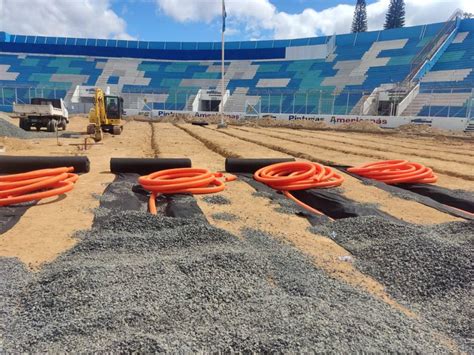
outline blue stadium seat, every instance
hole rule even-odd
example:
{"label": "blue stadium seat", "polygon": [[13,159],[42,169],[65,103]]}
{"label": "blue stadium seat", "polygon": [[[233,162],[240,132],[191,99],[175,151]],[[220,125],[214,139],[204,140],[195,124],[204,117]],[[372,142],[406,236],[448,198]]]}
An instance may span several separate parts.
{"label": "blue stadium seat", "polygon": [[[220,43],[207,42],[197,43],[132,41],[11,35],[0,31],[0,87],[4,88],[2,108],[10,107],[14,100],[28,100],[36,89],[41,89],[45,97],[66,97],[78,85],[110,85],[115,92],[156,94],[151,104],[154,109],[170,108],[180,110],[189,108],[189,99],[201,89],[220,88]],[[338,35],[334,53],[325,59],[288,59],[287,52],[309,45],[323,45],[329,41],[329,36],[288,40],[230,42],[226,46],[228,57],[242,59],[238,61],[230,60],[226,62],[228,80],[227,87],[231,94],[244,90],[247,95],[261,96],[262,111],[269,112],[324,113],[347,114],[356,106],[364,94],[369,94],[381,84],[401,82],[410,73],[412,60],[428,41],[441,28],[441,23],[383,31]],[[450,45],[422,82],[420,93],[436,92],[449,94],[453,91],[469,93],[474,86],[474,20],[463,20],[458,31],[467,35]],[[440,107],[422,108],[418,115],[449,115],[460,117],[468,113],[465,106]],[[156,55],[174,60],[154,59]]]}

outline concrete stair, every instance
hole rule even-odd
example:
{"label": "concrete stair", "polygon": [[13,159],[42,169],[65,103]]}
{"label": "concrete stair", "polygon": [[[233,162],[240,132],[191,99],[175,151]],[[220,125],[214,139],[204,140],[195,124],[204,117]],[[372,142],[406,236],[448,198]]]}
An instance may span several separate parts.
{"label": "concrete stair", "polygon": [[363,110],[363,106],[366,100],[369,96],[370,95],[363,95],[359,101],[357,103],[352,109],[349,114],[352,115],[361,115]]}
{"label": "concrete stair", "polygon": [[225,105],[225,111],[228,112],[245,112],[245,105],[247,100],[247,96],[248,88],[237,88],[232,95],[229,96]]}
{"label": "concrete stair", "polygon": [[461,107],[466,104],[467,101],[471,95],[470,93],[432,93],[434,94],[426,93],[421,93],[414,99],[403,113],[402,116],[417,116],[424,106],[442,106]]}

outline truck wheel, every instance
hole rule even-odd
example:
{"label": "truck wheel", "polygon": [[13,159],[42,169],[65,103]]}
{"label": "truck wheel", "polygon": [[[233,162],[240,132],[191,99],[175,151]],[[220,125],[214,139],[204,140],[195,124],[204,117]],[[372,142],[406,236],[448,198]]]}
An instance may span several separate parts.
{"label": "truck wheel", "polygon": [[67,121],[64,119],[62,119],[59,124],[59,127],[64,131],[66,130],[67,126]]}
{"label": "truck wheel", "polygon": [[113,126],[112,130],[112,134],[115,135],[120,135],[122,131],[122,128],[119,126]]}
{"label": "truck wheel", "polygon": [[50,132],[56,132],[58,128],[58,124],[56,120],[54,119],[52,119],[48,122],[47,127],[47,131]]}
{"label": "truck wheel", "polygon": [[29,131],[30,130],[30,126],[27,119],[20,119],[19,126],[22,129],[26,131]]}

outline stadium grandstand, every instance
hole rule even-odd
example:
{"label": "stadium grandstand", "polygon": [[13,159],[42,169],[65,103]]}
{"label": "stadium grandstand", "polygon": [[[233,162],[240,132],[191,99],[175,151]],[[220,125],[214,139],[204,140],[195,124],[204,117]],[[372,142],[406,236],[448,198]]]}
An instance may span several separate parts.
{"label": "stadium grandstand", "polygon": [[[224,107],[226,113],[249,112],[249,107],[259,114],[344,115],[417,116],[426,117],[455,117],[469,119],[473,118],[474,56],[474,19],[464,19],[454,14],[447,22],[387,30],[288,40],[230,42],[225,44],[225,86]],[[221,70],[221,42],[157,42],[33,36],[18,35],[0,32],[0,111],[11,111],[13,102],[28,102],[31,97],[63,98],[72,112],[88,112],[87,91],[94,87],[101,87],[109,92],[121,94],[125,100],[125,108],[135,113],[150,110],[173,111],[217,111],[221,100],[220,90]]]}

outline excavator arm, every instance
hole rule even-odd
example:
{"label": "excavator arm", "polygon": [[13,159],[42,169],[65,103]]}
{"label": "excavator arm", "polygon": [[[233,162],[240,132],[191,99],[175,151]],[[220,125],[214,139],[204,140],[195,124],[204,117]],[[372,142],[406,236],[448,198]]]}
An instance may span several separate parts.
{"label": "excavator arm", "polygon": [[105,98],[103,90],[96,87],[94,97],[94,106],[90,113],[89,120],[92,127],[93,124],[93,132],[91,128],[89,133],[93,134],[95,142],[100,142],[103,138],[102,125],[106,120]]}
{"label": "excavator arm", "polygon": [[104,93],[101,88],[96,88],[94,100],[95,102],[96,120],[94,136],[95,141],[100,141],[103,139],[102,124],[106,122],[107,115],[106,117],[105,98]]}

